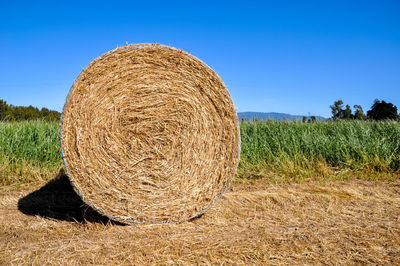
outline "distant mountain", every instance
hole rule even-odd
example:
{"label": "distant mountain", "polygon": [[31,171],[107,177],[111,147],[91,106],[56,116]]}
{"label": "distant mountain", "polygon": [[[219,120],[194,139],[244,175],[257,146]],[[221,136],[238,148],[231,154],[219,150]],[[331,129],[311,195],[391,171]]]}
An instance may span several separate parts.
{"label": "distant mountain", "polygon": [[[269,113],[261,112],[238,112],[238,116],[239,120],[268,120],[276,120],[274,121],[288,120],[292,121],[297,120],[302,120],[303,116],[299,115],[293,115],[284,113],[268,112]],[[316,120],[326,120],[326,118],[320,116],[316,116]],[[304,116],[308,119],[311,117],[309,116]]]}

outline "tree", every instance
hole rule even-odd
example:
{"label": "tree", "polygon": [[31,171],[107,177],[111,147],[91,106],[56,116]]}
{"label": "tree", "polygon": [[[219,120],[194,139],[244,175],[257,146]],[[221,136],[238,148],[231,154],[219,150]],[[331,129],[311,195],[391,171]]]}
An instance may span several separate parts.
{"label": "tree", "polygon": [[383,120],[392,119],[394,120],[398,118],[397,107],[390,103],[385,102],[384,100],[380,101],[376,99],[370,110],[367,113],[367,115],[368,119],[377,120]]}
{"label": "tree", "polygon": [[304,116],[303,115],[302,121],[303,123],[307,122],[307,118]]}
{"label": "tree", "polygon": [[316,116],[312,116],[310,117],[311,121],[312,122],[316,122]]}
{"label": "tree", "polygon": [[39,109],[31,105],[27,107],[22,106],[18,106],[8,105],[5,100],[0,99],[0,121],[13,121],[32,120],[41,119],[49,121],[58,121],[60,118],[60,113],[56,111],[45,108]]}
{"label": "tree", "polygon": [[6,119],[8,106],[6,102],[0,99],[0,121],[4,121]]}
{"label": "tree", "polygon": [[366,115],[364,113],[363,108],[359,105],[354,105],[355,110],[354,119],[359,120],[366,120]]}
{"label": "tree", "polygon": [[332,119],[335,120],[341,119],[343,114],[343,101],[341,100],[337,100],[339,101],[335,101],[333,105],[330,106],[330,107],[332,111]]}
{"label": "tree", "polygon": [[342,113],[341,118],[344,119],[352,119],[353,117],[351,108],[347,103],[346,108],[346,109],[342,111]]}

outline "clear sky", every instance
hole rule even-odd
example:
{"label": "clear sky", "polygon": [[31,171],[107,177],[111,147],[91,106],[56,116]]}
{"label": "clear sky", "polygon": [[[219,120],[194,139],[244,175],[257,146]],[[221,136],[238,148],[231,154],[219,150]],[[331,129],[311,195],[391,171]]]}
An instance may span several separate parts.
{"label": "clear sky", "polygon": [[63,3],[36,1],[0,1],[0,97],[12,105],[31,105],[61,110],[71,85],[82,69],[93,59],[110,50],[127,43],[160,43],[184,49],[210,65],[222,78],[228,87],[238,111],[283,112],[293,114],[331,116],[329,106],[338,98],[351,105],[361,104],[366,112],[371,106],[375,98],[391,102],[400,108],[400,1],[339,1],[214,1],[75,1],[58,1]]}

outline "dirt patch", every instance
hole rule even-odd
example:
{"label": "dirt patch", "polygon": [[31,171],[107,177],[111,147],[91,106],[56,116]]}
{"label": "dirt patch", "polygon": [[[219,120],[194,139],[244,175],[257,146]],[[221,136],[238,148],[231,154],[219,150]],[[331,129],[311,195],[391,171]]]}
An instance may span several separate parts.
{"label": "dirt patch", "polygon": [[68,186],[64,188],[62,182],[29,189],[16,190],[4,189],[0,190],[0,264],[42,264],[46,263],[61,264],[148,264],[228,263],[311,264],[319,263],[340,264],[368,263],[377,264],[400,264],[400,181],[390,182],[373,182],[352,180],[344,182],[296,184],[272,184],[262,181],[243,183],[234,183],[231,188],[214,207],[201,217],[192,221],[178,224],[123,226],[111,223],[103,217],[94,214],[72,194],[68,195]]}

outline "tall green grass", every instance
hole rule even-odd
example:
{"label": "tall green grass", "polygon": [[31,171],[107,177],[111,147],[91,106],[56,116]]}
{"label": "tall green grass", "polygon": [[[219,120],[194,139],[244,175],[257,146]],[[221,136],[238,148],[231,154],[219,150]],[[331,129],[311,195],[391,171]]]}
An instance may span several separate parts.
{"label": "tall green grass", "polygon": [[276,173],[292,176],[309,177],[317,175],[331,175],[337,172],[349,170],[353,172],[384,172],[389,173],[398,172],[400,168],[400,123],[393,121],[379,122],[359,121],[320,122],[312,123],[261,121],[241,122],[241,137],[242,141],[241,164],[239,170],[245,168],[263,170],[268,169]]}
{"label": "tall green grass", "polygon": [[[362,178],[369,173],[381,173],[380,176],[400,173],[400,122],[377,122],[353,121],[302,123],[298,122],[250,121],[243,121],[240,126],[241,130],[241,159],[238,172],[238,178],[276,177],[280,179],[301,181],[310,178],[328,178],[339,176],[343,177],[343,172],[347,176],[355,174]],[[59,136],[59,125],[55,122],[33,121],[0,123],[0,185],[46,180],[54,177],[63,165],[60,153]]]}
{"label": "tall green grass", "polygon": [[62,166],[62,160],[60,154],[59,135],[59,131],[58,123],[54,122],[36,121],[25,121],[23,122],[0,122],[0,185],[6,185],[14,183],[22,183],[41,180],[47,180],[53,177]]}

